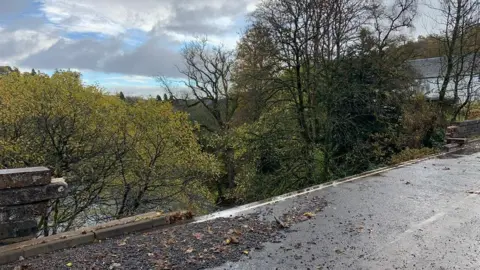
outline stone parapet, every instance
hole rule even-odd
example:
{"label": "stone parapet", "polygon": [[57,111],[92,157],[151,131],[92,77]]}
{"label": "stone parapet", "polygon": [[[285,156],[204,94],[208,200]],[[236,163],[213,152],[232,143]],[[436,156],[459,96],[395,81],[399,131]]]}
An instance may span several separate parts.
{"label": "stone parapet", "polygon": [[48,211],[48,201],[67,196],[67,185],[63,179],[52,179],[50,169],[43,167],[33,167],[31,168],[5,169],[0,171],[0,244],[6,244],[23,240],[34,238],[38,231],[38,219]]}

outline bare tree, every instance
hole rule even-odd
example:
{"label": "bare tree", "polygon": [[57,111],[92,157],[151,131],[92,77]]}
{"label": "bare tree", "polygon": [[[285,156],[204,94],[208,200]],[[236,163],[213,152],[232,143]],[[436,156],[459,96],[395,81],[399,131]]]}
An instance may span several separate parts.
{"label": "bare tree", "polygon": [[[479,51],[468,47],[470,41],[478,38],[471,35],[476,35],[475,27],[477,29],[480,22],[480,3],[475,0],[442,0],[440,3],[440,8],[430,7],[439,11],[442,15],[437,23],[444,26],[443,34],[439,35],[444,48],[442,63],[442,74],[440,74],[439,79],[441,85],[439,91],[439,101],[444,102],[449,87],[453,87],[454,100],[458,99],[461,86],[471,66],[465,62],[467,61],[471,62],[472,58],[472,54],[476,54]],[[457,112],[452,119],[456,119]],[[459,107],[464,107],[464,104]]]}
{"label": "bare tree", "polygon": [[370,19],[372,22],[376,46],[378,51],[383,54],[390,44],[395,42],[399,37],[399,32],[407,28],[413,27],[412,23],[417,11],[417,0],[395,0],[391,6],[387,6],[381,1],[374,1],[367,6],[370,14]]}
{"label": "bare tree", "polygon": [[[207,39],[199,39],[185,45],[182,51],[182,55],[184,63],[183,67],[179,68],[180,73],[185,77],[184,85],[187,89],[187,95],[182,98],[176,96],[175,99],[180,102],[180,106],[193,107],[198,106],[207,113],[206,117],[212,118],[214,120],[209,122],[204,119],[200,119],[201,126],[210,133],[219,136],[220,140],[216,140],[213,151],[222,159],[225,167],[225,176],[217,182],[219,200],[223,200],[223,186],[225,185],[229,188],[235,188],[235,177],[234,149],[229,140],[230,138],[229,134],[232,126],[232,119],[238,104],[238,96],[235,92],[232,86],[232,73],[235,57],[234,51],[227,49],[223,46],[215,46],[209,43]],[[169,94],[174,95],[173,90],[169,85],[165,77],[160,79]],[[193,99],[189,98],[193,95]]]}

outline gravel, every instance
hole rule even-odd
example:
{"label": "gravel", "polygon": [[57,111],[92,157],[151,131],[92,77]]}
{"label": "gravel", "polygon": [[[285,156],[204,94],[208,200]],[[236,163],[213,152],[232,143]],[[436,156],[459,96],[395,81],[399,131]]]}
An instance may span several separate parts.
{"label": "gravel", "polygon": [[13,269],[17,270],[24,269],[204,269],[222,265],[228,261],[234,262],[246,257],[247,258],[254,252],[263,248],[263,243],[281,241],[289,231],[289,225],[311,219],[317,212],[322,211],[327,204],[322,198],[312,198],[300,208],[291,209],[279,217],[268,216],[250,215],[231,218],[221,218],[201,223],[192,223],[164,229],[155,230],[97,242],[89,245],[72,248],[25,259],[14,264],[0,266],[0,270]]}

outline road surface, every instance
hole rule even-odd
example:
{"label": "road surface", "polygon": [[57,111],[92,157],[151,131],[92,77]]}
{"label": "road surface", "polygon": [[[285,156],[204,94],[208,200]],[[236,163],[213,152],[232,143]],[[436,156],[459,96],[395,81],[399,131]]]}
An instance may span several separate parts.
{"label": "road surface", "polygon": [[324,198],[328,204],[326,208],[310,220],[293,225],[283,240],[278,243],[266,243],[264,250],[252,251],[250,255],[237,262],[229,262],[213,269],[461,269],[480,269],[480,188],[480,153],[463,153],[425,161],[358,180],[329,187],[267,206],[260,207],[244,212],[249,213],[254,212],[259,213],[266,219],[272,218],[272,213],[280,216],[289,209],[308,203],[309,199],[316,197]]}

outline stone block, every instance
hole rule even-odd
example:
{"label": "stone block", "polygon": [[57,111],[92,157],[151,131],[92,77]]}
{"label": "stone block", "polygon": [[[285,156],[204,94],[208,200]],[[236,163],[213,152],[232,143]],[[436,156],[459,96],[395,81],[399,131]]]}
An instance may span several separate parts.
{"label": "stone block", "polygon": [[40,216],[44,214],[47,210],[48,206],[48,202],[39,202],[41,203],[27,204],[29,205],[8,206],[0,207],[0,223],[4,222],[17,221],[28,220],[34,217]]}
{"label": "stone block", "polygon": [[34,235],[38,232],[37,221],[35,220],[29,220],[25,221],[12,222],[4,223],[0,223],[0,243],[1,243],[3,239],[7,239],[25,237],[29,236]]}
{"label": "stone block", "polygon": [[6,169],[0,170],[0,189],[19,188],[31,186],[39,186],[48,184],[51,180],[51,173],[49,169],[44,167],[33,167],[29,168]]}
{"label": "stone block", "polygon": [[43,186],[39,186],[27,187],[19,189],[8,189],[0,190],[0,206],[10,206],[28,204],[38,202],[42,202],[57,198],[66,197],[67,193],[67,184],[63,181],[58,180],[58,181],[53,180],[50,184]]}

